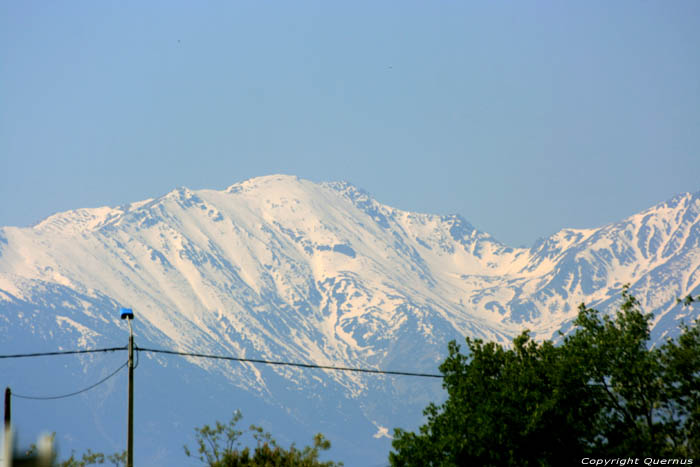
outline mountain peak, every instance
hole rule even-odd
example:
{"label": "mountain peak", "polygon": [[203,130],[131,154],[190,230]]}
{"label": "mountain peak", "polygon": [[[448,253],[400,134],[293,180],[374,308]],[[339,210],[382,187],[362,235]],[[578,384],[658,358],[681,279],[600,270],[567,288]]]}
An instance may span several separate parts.
{"label": "mountain peak", "polygon": [[269,190],[286,186],[296,185],[307,182],[294,175],[280,174],[273,174],[251,178],[234,184],[223,190],[228,193],[235,193],[246,192],[257,189],[265,189]]}
{"label": "mountain peak", "polygon": [[[655,312],[652,336],[655,343],[678,333],[678,320],[695,318],[700,311],[676,306],[675,297],[700,294],[700,196],[683,194],[624,220],[596,229],[564,229],[526,249],[507,248],[456,214],[445,216],[407,212],[380,203],[364,190],[346,182],[315,183],[287,175],[272,175],[239,182],[221,191],[178,188],[161,197],[114,208],[81,209],[53,215],[34,228],[0,228],[0,336],[7,342],[54,343],[106,348],[125,335],[114,311],[121,303],[138,308],[139,343],[160,348],[271,360],[349,367],[434,372],[449,342],[468,336],[505,343],[527,327],[535,339],[550,338],[573,322],[579,302],[609,313],[617,306],[622,285],[629,282],[643,309]],[[299,400],[286,394],[334,394],[333,406],[352,407],[373,428],[379,417],[384,427],[425,392],[393,379],[371,380],[364,375],[344,372],[304,372],[278,366],[264,369],[249,365],[224,366],[200,359],[192,364],[255,397],[278,398],[280,406],[298,407]]]}

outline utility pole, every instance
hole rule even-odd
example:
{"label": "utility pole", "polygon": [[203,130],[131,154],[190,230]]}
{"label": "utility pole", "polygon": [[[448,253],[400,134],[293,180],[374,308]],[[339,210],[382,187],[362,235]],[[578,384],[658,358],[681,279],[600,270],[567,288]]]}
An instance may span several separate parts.
{"label": "utility pole", "polygon": [[11,389],[7,386],[5,392],[4,417],[3,449],[3,459],[1,465],[5,467],[11,466],[12,462],[13,448],[11,425]]}
{"label": "utility pole", "polygon": [[133,351],[134,343],[132,321],[134,316],[132,310],[127,308],[121,308],[121,319],[125,319],[128,321],[130,334],[129,338],[128,353],[128,405],[127,428],[127,460],[126,467],[133,467],[133,374],[134,366]]}
{"label": "utility pole", "polygon": [[6,387],[5,393],[4,412],[4,426],[5,430],[9,430],[11,426],[11,391],[10,387]]}

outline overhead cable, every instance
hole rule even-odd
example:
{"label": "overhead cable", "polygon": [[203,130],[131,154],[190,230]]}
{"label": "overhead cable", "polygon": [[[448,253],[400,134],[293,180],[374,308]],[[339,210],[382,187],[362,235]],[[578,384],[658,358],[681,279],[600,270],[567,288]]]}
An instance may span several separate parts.
{"label": "overhead cable", "polygon": [[[345,367],[288,362],[236,357],[230,356],[196,353],[180,352],[168,350],[147,348],[135,346],[138,359],[138,351],[167,354],[179,356],[185,356],[197,358],[204,358],[235,361],[247,363],[252,363],[303,368],[320,369],[377,374],[420,377],[443,378],[443,375],[435,374],[411,372]],[[127,347],[114,347],[110,348],[92,349],[20,354],[0,355],[0,359],[22,358],[63,355],[118,351],[127,349]]]}
{"label": "overhead cable", "polygon": [[89,349],[79,350],[60,351],[48,352],[31,353],[23,354],[18,354],[0,355],[0,359],[21,358],[35,357],[50,356],[60,355],[81,354],[117,351],[122,350],[126,350],[128,347],[114,347],[112,348]]}
{"label": "overhead cable", "polygon": [[86,388],[67,394],[55,396],[33,396],[21,395],[11,391],[11,395],[18,398],[34,400],[51,400],[65,398],[74,396],[88,391],[105,382],[112,377],[116,375],[119,371],[127,366],[128,360],[118,368],[112,373],[94,384]]}
{"label": "overhead cable", "polygon": [[217,355],[184,352],[180,352],[168,350],[137,347],[138,351],[167,354],[181,356],[226,360],[250,363],[255,363],[273,365],[333,370],[379,374],[422,377],[443,378],[443,375],[411,372],[370,369],[308,364],[304,363],[297,363],[245,358]]}

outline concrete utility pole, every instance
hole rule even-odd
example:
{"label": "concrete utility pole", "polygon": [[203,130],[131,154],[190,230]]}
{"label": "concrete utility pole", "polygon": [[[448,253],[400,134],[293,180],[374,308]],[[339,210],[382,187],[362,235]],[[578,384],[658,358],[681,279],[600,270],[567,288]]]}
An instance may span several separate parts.
{"label": "concrete utility pole", "polygon": [[130,333],[128,349],[128,406],[127,429],[127,460],[126,467],[133,467],[133,374],[134,366],[133,351],[134,343],[132,321],[134,316],[132,310],[127,308],[121,308],[121,319],[126,319],[129,324],[129,329]]}

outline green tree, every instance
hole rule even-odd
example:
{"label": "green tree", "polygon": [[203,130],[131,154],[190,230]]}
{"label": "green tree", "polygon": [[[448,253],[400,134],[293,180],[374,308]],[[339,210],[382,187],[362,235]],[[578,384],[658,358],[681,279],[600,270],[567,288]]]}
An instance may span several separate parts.
{"label": "green tree", "polygon": [[189,457],[194,457],[211,467],[314,467],[334,467],[344,465],[331,461],[322,462],[319,458],[321,452],[330,449],[330,442],[320,433],[314,436],[314,446],[307,446],[300,450],[293,444],[287,449],[282,448],[272,437],[270,433],[255,425],[251,425],[248,432],[256,442],[256,447],[252,450],[248,447],[242,447],[241,437],[246,433],[236,427],[242,416],[240,411],[235,411],[230,421],[226,424],[216,421],[213,427],[208,425],[195,429],[195,436],[198,450],[194,453],[185,445],[185,454]]}
{"label": "green tree", "polygon": [[[69,458],[62,461],[55,461],[56,455],[54,452],[54,464],[58,467],[84,467],[94,465],[103,465],[106,461],[117,467],[126,465],[127,455],[126,450],[108,455],[98,452],[94,452],[89,448],[81,457],[77,458],[74,450]],[[37,445],[33,443],[24,454],[28,457],[35,456],[38,451]],[[52,446],[55,441],[56,433],[54,432],[50,434],[50,442]]]}
{"label": "green tree", "polygon": [[126,465],[127,454],[125,450],[120,453],[116,453],[109,455],[105,455],[99,452],[95,453],[88,449],[80,458],[76,458],[74,452],[72,453],[70,458],[57,463],[57,467],[84,467],[94,465],[102,465],[107,461],[109,465],[113,465],[116,467]]}
{"label": "green tree", "polygon": [[566,465],[588,456],[602,457],[659,456],[688,458],[700,455],[700,332],[697,327],[683,327],[680,338],[655,348],[648,348],[652,315],[641,312],[638,301],[624,287],[619,311],[613,319],[581,304],[574,332],[556,346],[548,341],[538,343],[531,340],[527,331],[514,339],[511,349],[467,337],[468,356],[461,353],[457,343],[449,343],[447,359],[440,366],[448,399],[441,405],[430,404],[424,411],[428,421],[415,433],[396,428],[390,460],[393,466],[433,465]]}

